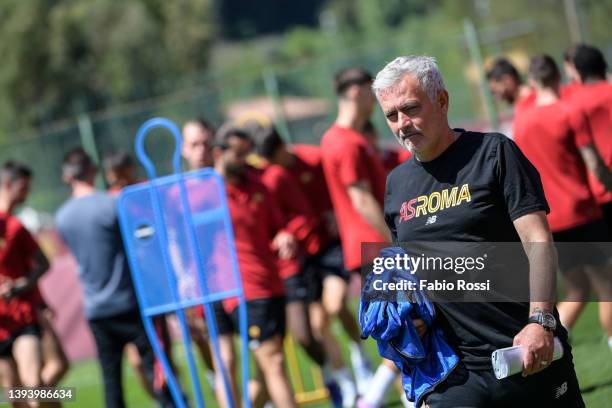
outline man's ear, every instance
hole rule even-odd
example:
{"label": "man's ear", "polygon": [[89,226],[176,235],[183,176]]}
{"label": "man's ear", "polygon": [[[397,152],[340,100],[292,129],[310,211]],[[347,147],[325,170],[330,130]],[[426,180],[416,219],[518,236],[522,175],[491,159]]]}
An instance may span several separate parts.
{"label": "man's ear", "polygon": [[442,111],[443,111],[447,113],[449,108],[449,95],[447,91],[443,90],[439,92],[438,97],[438,104]]}
{"label": "man's ear", "polygon": [[360,86],[356,84],[352,84],[354,85],[350,85],[345,91],[344,94],[344,98],[351,100],[355,100],[358,96],[360,92]]}

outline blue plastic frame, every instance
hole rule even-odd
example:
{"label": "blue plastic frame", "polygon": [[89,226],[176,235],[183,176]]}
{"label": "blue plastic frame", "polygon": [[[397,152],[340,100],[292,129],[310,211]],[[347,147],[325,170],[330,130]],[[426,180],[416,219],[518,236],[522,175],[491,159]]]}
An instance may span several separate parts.
{"label": "blue plastic frame", "polygon": [[[197,271],[198,282],[204,295],[198,299],[186,302],[180,300],[174,269],[167,251],[168,239],[165,228],[154,228],[162,247],[162,257],[167,280],[172,294],[173,304],[149,307],[145,306],[144,289],[148,282],[144,279],[136,259],[131,224],[125,209],[126,199],[131,193],[148,190],[153,209],[154,218],[156,227],[166,225],[158,190],[159,186],[173,182],[179,187],[181,210],[183,214],[190,248],[200,248],[189,204],[185,181],[181,168],[181,154],[182,139],[178,127],[170,120],[163,118],[154,118],[145,122],[138,130],[135,143],[137,156],[146,171],[149,181],[124,189],[118,199],[118,209],[119,221],[137,297],[145,329],[150,340],[155,354],[160,361],[168,381],[169,389],[178,408],[187,408],[179,385],[154,329],[153,318],[164,313],[175,312],[178,318],[187,358],[193,393],[197,407],[206,407],[203,396],[191,345],[191,338],[183,308],[199,305],[203,305],[214,356],[217,365],[221,370],[226,396],[230,396],[227,372],[221,362],[216,321],[211,303],[231,297],[238,297],[239,328],[241,340],[242,380],[242,393],[246,408],[250,408],[250,402],[248,397],[249,359],[246,304],[239,269],[231,220],[225,193],[220,196],[221,210],[211,216],[222,220],[228,239],[231,258],[233,278],[236,283],[237,289],[220,293],[210,294],[207,287],[203,260],[200,251],[195,251],[194,257]],[[174,174],[158,178],[155,168],[145,151],[144,142],[150,131],[157,128],[167,129],[174,136],[176,143],[173,159]],[[209,177],[214,177],[224,192],[223,178],[209,168],[198,170]],[[240,406],[237,402],[228,397],[230,407]]]}

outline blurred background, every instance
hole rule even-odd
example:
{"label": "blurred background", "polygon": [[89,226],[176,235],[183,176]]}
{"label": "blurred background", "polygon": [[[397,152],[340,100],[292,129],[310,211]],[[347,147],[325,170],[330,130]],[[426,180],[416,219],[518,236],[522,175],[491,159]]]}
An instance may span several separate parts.
{"label": "blurred background", "polygon": [[[53,211],[68,192],[60,182],[58,163],[66,150],[81,143],[96,158],[120,150],[132,151],[134,131],[146,119],[159,114],[179,122],[199,115],[218,125],[224,118],[255,110],[274,116],[286,138],[292,141],[316,143],[335,115],[331,77],[337,69],[358,64],[375,72],[394,56],[423,52],[437,57],[451,95],[451,120],[454,125],[494,127],[504,107],[494,107],[482,81],[482,64],[501,54],[507,55],[520,67],[524,67],[531,53],[546,52],[561,60],[561,54],[570,44],[583,41],[599,47],[612,57],[612,33],[609,28],[612,11],[612,0],[315,0],[294,2],[286,0],[128,0],[3,0],[0,5],[0,145],[0,160],[10,157],[31,163],[36,173],[30,204],[38,210]],[[172,141],[161,136],[148,148],[151,155],[162,163],[172,150]],[[383,136],[390,137],[378,111],[374,121]]]}
{"label": "blurred background", "polygon": [[[70,148],[81,145],[96,159],[121,150],[133,153],[134,136],[141,123],[154,116],[165,116],[180,124],[193,117],[202,117],[219,126],[225,119],[264,114],[273,118],[287,141],[317,144],[336,114],[332,78],[337,69],[357,65],[376,72],[397,55],[428,54],[437,57],[451,97],[450,118],[452,125],[474,129],[497,129],[509,117],[510,108],[493,101],[484,80],[484,68],[495,56],[506,55],[523,71],[530,55],[544,51],[562,62],[562,52],[572,44],[585,41],[602,49],[608,61],[612,61],[612,0],[243,0],[2,0],[0,10],[0,162],[10,158],[27,162],[34,170],[32,192],[22,216],[27,225],[36,230],[46,251],[54,258],[53,269],[43,280],[43,289],[50,304],[72,312],[62,312],[56,326],[73,361],[93,357],[93,345],[81,316],[74,262],[49,229],[53,213],[69,194],[60,177],[61,156]],[[592,353],[592,344],[579,342],[599,327],[592,303],[575,332],[576,362],[588,406],[606,406],[612,399],[612,364]],[[100,402],[100,384],[93,365],[74,366],[63,385],[91,388],[92,401]],[[167,134],[151,136],[146,149],[163,173],[168,171],[174,143]],[[384,142],[393,140],[379,110],[373,120]]]}

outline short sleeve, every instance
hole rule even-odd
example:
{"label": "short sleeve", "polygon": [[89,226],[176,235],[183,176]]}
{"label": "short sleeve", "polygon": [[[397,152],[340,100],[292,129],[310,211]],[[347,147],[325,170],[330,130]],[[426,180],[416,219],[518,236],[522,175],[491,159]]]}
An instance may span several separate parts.
{"label": "short sleeve", "polygon": [[40,249],[38,244],[34,238],[28,230],[21,224],[18,229],[17,228],[15,239],[19,243],[20,249],[29,256],[33,255],[36,252]]}
{"label": "short sleeve", "polygon": [[299,242],[303,243],[314,230],[316,226],[316,221],[313,213],[303,192],[298,186],[294,178],[287,172],[281,172],[277,178],[276,183],[276,190],[270,190],[276,200],[285,217],[286,222],[285,229],[294,235]]}
{"label": "short sleeve", "polygon": [[356,183],[361,180],[367,180],[368,178],[369,170],[367,166],[367,153],[364,147],[356,143],[347,143],[340,152],[338,159],[338,174],[341,182],[346,188]]}
{"label": "short sleeve", "polygon": [[540,176],[537,170],[512,140],[500,135],[498,144],[497,145],[495,171],[501,194],[509,215],[512,221],[524,215],[539,211],[549,212],[549,208],[545,196]]}
{"label": "short sleeve", "polygon": [[387,225],[391,233],[392,242],[397,244],[397,231],[395,223],[395,219],[394,215],[391,210],[392,209],[391,196],[391,191],[392,179],[391,175],[387,177],[385,192],[384,201],[384,218]]}
{"label": "short sleeve", "polygon": [[593,138],[590,126],[587,118],[585,114],[580,110],[575,109],[571,111],[569,116],[571,129],[573,130],[575,144],[577,148],[581,148],[585,146],[593,144]]}
{"label": "short sleeve", "polygon": [[270,227],[271,239],[277,233],[281,230],[285,228],[287,220],[282,211],[278,203],[274,198],[273,194],[269,190],[268,188],[262,186],[261,192],[264,197],[263,204],[265,207],[265,211],[267,211],[270,222]]}

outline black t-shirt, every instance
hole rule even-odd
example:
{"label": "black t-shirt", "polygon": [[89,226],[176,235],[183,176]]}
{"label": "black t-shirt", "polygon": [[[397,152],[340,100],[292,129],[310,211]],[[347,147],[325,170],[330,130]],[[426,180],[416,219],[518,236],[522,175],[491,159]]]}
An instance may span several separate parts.
{"label": "black t-shirt", "polygon": [[[502,134],[471,132],[455,129],[462,134],[437,158],[428,162],[420,162],[413,158],[394,169],[387,179],[384,210],[386,222],[391,231],[394,242],[429,241],[516,242],[520,239],[513,224],[514,220],[524,215],[539,211],[549,211],[538,172],[522,153],[516,144]],[[496,349],[511,346],[515,335],[527,324],[529,304],[520,302],[474,303],[437,303],[438,323],[442,327],[449,342],[459,351],[462,360],[469,369],[486,369],[491,367],[491,353]]]}

